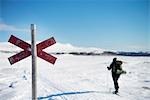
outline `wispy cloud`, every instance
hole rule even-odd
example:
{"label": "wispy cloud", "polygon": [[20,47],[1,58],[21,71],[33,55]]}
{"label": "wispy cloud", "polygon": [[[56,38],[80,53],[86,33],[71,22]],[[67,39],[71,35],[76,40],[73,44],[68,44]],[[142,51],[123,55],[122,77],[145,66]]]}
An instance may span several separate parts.
{"label": "wispy cloud", "polygon": [[25,29],[14,27],[16,26],[6,24],[4,23],[0,23],[0,31],[7,31],[20,32],[29,32],[29,29]]}

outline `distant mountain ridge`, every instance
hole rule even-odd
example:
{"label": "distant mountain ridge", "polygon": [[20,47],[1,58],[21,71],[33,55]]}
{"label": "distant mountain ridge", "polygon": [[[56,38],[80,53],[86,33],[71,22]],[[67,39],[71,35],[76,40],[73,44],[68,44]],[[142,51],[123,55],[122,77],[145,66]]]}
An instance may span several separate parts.
{"label": "distant mountain ridge", "polygon": [[[77,47],[70,44],[68,44],[56,43],[56,44],[49,47],[44,50],[45,51],[52,54],[58,54],[56,55],[65,54],[79,55],[90,56],[96,56],[100,55],[105,56],[105,55],[109,56],[113,56],[117,55],[122,56],[150,56],[150,52],[128,52],[120,51],[122,52],[115,51],[105,50],[100,48],[88,47]],[[18,47],[12,44],[6,42],[2,42],[1,44],[0,42],[0,52],[5,53],[17,53],[23,50]]]}

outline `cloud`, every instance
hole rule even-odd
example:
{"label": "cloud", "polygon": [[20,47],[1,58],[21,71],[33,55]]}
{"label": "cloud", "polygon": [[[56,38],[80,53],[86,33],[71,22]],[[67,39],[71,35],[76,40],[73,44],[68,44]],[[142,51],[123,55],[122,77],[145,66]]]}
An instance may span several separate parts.
{"label": "cloud", "polygon": [[31,30],[27,29],[24,29],[18,28],[12,25],[8,25],[4,23],[0,23],[0,31],[7,31],[20,32],[29,32]]}

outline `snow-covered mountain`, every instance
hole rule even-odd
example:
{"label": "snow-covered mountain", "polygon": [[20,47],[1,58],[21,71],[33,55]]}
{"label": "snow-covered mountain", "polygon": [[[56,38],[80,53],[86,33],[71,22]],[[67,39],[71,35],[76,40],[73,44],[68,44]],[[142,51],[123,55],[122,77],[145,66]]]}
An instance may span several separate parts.
{"label": "snow-covered mountain", "polygon": [[[68,43],[68,44],[57,43],[45,49],[44,51],[46,51],[50,53],[63,53],[78,52],[82,52],[91,53],[89,52],[98,53],[103,53],[104,50],[99,48],[89,47],[80,47],[74,46]],[[3,43],[0,43],[0,51],[16,52],[18,52],[22,50],[23,49],[21,49],[18,47],[10,43],[5,42],[1,42]]]}
{"label": "snow-covered mountain", "polygon": [[[118,51],[106,50],[100,48],[90,47],[80,47],[74,46],[68,43],[67,44],[57,43],[43,50],[49,53],[58,54],[65,54],[80,55],[114,55],[129,56],[150,56],[150,52],[130,52],[120,51],[122,52]],[[10,43],[6,42],[1,42],[0,45],[0,52],[9,53],[14,53],[22,51],[22,49]],[[28,43],[30,43],[29,40]]]}
{"label": "snow-covered mountain", "polygon": [[7,42],[1,42],[0,45],[0,51],[3,52],[18,52],[22,50],[22,49],[14,45]]}

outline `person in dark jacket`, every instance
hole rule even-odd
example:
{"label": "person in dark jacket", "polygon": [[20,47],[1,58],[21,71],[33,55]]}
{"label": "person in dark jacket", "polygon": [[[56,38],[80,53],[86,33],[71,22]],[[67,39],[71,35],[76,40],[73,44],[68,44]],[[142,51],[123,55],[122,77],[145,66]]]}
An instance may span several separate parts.
{"label": "person in dark jacket", "polygon": [[106,68],[109,70],[111,70],[112,74],[112,76],[114,84],[115,91],[114,92],[115,94],[118,93],[119,87],[118,82],[118,78],[119,80],[120,75],[124,73],[124,74],[127,73],[123,70],[122,69],[121,64],[122,66],[122,61],[117,61],[117,58],[113,58],[113,60],[109,67]]}

